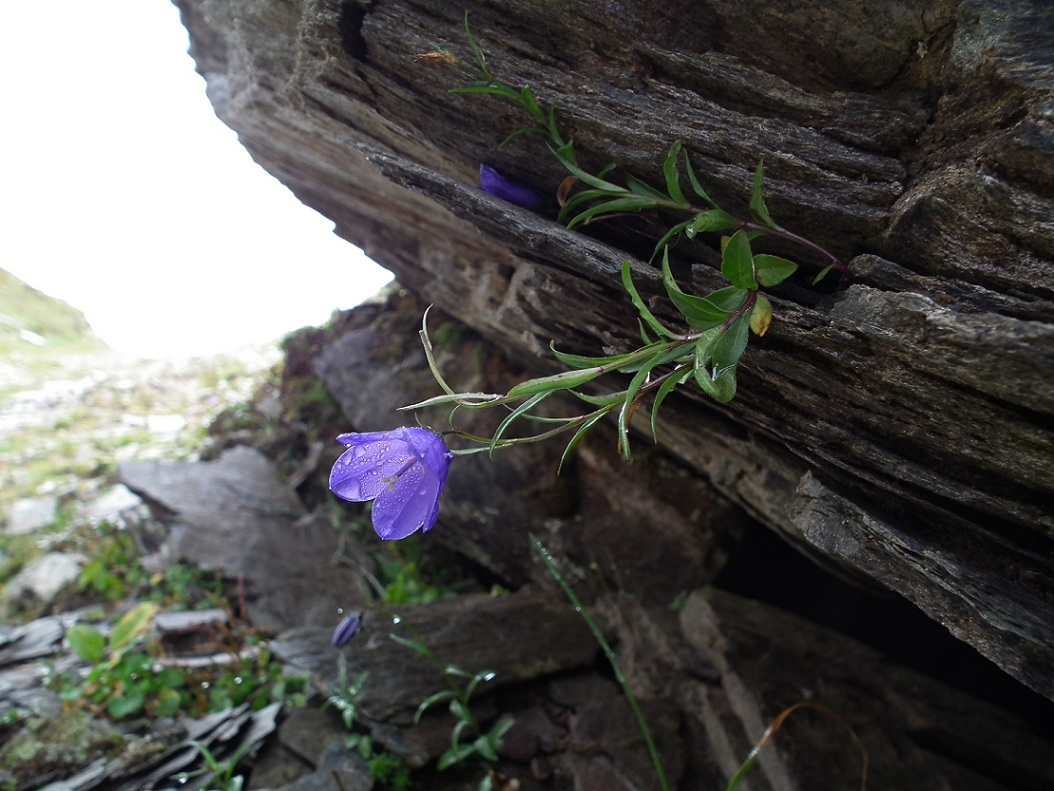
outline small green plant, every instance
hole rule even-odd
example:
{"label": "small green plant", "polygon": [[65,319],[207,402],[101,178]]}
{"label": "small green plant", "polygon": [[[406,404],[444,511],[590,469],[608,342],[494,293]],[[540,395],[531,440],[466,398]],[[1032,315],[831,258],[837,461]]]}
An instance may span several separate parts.
{"label": "small green plant", "polygon": [[189,742],[200,753],[205,766],[193,772],[186,772],[176,775],[174,779],[181,783],[186,783],[190,778],[208,775],[204,783],[198,786],[196,791],[242,791],[246,781],[243,775],[236,774],[238,766],[251,746],[251,742],[246,742],[240,745],[228,759],[220,761],[205,744],[195,741]]}
{"label": "small green plant", "polygon": [[82,683],[70,685],[60,692],[60,698],[69,703],[82,702],[91,706],[104,706],[111,719],[120,720],[144,711],[156,716],[171,716],[182,707],[185,679],[180,672],[172,668],[156,669],[154,659],[143,651],[134,649],[143,639],[157,611],[154,603],[142,603],[123,615],[114,625],[108,638],[97,628],[88,624],[77,624],[68,631],[66,637],[71,649],[78,657],[92,666]]}
{"label": "small green plant", "polygon": [[[631,174],[624,174],[625,187],[613,181],[613,164],[594,175],[580,165],[573,140],[561,132],[554,103],[544,110],[529,86],[517,88],[495,79],[465,17],[465,30],[475,63],[468,85],[452,89],[454,93],[495,95],[524,109],[532,124],[512,134],[504,142],[527,134],[545,137],[548,149],[570,175],[560,189],[561,219],[570,228],[630,212],[648,211],[685,217],[669,227],[656,244],[651,258],[661,257],[662,282],[672,307],[680,314],[688,330],[667,326],[651,310],[634,283],[633,264],[627,259],[621,267],[622,283],[637,313],[642,345],[627,353],[587,356],[562,352],[551,344],[553,354],[569,371],[521,382],[504,394],[454,391],[439,373],[427,327],[427,311],[421,335],[429,366],[443,394],[402,408],[409,410],[449,405],[451,432],[479,446],[453,451],[456,455],[498,449],[570,433],[564,459],[586,432],[609,415],[617,419],[620,452],[630,457],[629,429],[633,418],[647,399],[651,402],[651,434],[657,436],[656,420],[661,404],[677,387],[691,381],[718,404],[732,401],[737,393],[737,371],[752,334],[763,337],[773,321],[773,304],[762,290],[781,284],[798,271],[797,262],[753,248],[765,236],[793,243],[828,262],[813,279],[814,285],[834,269],[848,279],[849,268],[834,254],[773,221],[763,194],[764,168],[760,161],[755,169],[749,200],[749,218],[741,218],[721,208],[704,189],[680,140],[673,143],[662,166],[663,186],[658,188]],[[728,284],[702,297],[685,292],[676,280],[670,262],[670,246],[680,238],[692,239],[707,233],[720,234],[721,274]],[[490,438],[457,429],[453,418],[458,410],[503,407],[508,413]],[[590,411],[564,417],[541,416],[539,406],[551,396],[563,391],[592,407]],[[488,176],[495,181],[492,190],[513,200],[523,185],[513,185],[499,176]],[[522,418],[541,426],[538,432],[509,439],[511,425]],[[612,374],[627,376],[613,392],[598,391],[598,380]],[[441,63],[461,62],[449,52],[439,52]],[[686,179],[694,196],[690,200],[681,183]]]}
{"label": "small green plant", "polygon": [[[431,649],[416,636],[412,639],[393,634],[391,638],[398,643],[407,647],[424,657],[440,671],[448,684],[449,689],[439,691],[422,702],[415,713],[414,722],[418,722],[423,714],[434,705],[445,702],[456,721],[451,734],[451,745],[438,759],[437,765],[440,770],[463,764],[475,756],[491,763],[498,760],[498,753],[504,736],[514,723],[511,719],[500,720],[486,733],[471,711],[469,704],[472,695],[481,683],[492,681],[497,674],[489,670],[471,673],[453,664],[442,664]],[[465,737],[475,737],[468,741],[461,741]]]}
{"label": "small green plant", "polygon": [[333,707],[339,712],[344,726],[348,733],[345,739],[345,744],[348,748],[357,752],[365,761],[375,779],[394,791],[407,791],[411,785],[410,769],[398,756],[382,751],[378,752],[371,736],[367,733],[356,731],[358,708],[356,701],[369,676],[369,672],[363,672],[354,681],[348,682],[346,662],[343,652],[338,659],[338,676],[336,688],[329,695],[323,705],[323,709]]}

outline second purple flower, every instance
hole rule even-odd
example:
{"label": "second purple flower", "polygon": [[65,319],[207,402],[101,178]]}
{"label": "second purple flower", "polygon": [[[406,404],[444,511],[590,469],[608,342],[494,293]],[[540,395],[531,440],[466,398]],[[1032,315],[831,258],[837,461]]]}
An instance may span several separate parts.
{"label": "second purple flower", "polygon": [[453,456],[441,438],[429,429],[401,427],[392,431],[342,434],[336,438],[348,448],[334,464],[330,474],[329,487],[337,496],[349,501],[362,502],[373,500],[372,519],[376,533],[384,540],[402,539],[419,530],[426,532],[433,527],[438,517],[439,501]]}

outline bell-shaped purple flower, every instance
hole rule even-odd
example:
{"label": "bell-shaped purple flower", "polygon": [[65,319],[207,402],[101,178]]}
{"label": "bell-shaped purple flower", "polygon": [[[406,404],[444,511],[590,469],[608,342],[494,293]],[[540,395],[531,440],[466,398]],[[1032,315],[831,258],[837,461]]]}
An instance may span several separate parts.
{"label": "bell-shaped purple flower", "polygon": [[354,611],[348,614],[337,626],[333,632],[332,641],[333,646],[339,648],[347,644],[357,633],[361,627],[362,623],[362,613]]}
{"label": "bell-shaped purple flower", "polygon": [[540,207],[544,202],[544,197],[539,193],[530,187],[503,176],[493,168],[485,164],[480,165],[480,184],[483,191],[524,208],[533,209]]}
{"label": "bell-shaped purple flower", "polygon": [[453,455],[440,437],[429,429],[401,427],[392,431],[342,434],[336,438],[348,448],[335,463],[331,471],[329,485],[332,492],[343,499],[355,502],[374,500],[372,519],[376,533],[384,540],[402,539],[419,530],[427,532],[435,524],[439,509],[439,501]]}

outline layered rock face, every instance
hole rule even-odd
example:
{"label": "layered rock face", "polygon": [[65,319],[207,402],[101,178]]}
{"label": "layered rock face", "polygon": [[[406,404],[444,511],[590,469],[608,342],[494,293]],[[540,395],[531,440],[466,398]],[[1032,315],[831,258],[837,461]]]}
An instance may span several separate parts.
{"label": "layered rock face", "polygon": [[[721,497],[809,553],[901,594],[1030,688],[1054,698],[1054,308],[1054,14],[1046,2],[936,2],[923,9],[910,2],[792,4],[709,2],[495,2],[280,0],[177,0],[214,108],[258,161],[419,296],[480,333],[532,374],[556,371],[547,345],[582,354],[631,349],[638,338],[636,315],[619,282],[621,261],[632,259],[634,278],[656,316],[674,326],[678,320],[647,257],[660,231],[652,218],[565,230],[548,210],[527,211],[478,190],[481,161],[550,195],[566,174],[536,137],[498,143],[528,122],[516,108],[493,97],[450,94],[468,78],[465,67],[415,56],[447,49],[469,62],[464,11],[495,75],[511,85],[530,84],[594,172],[609,162],[656,182],[670,143],[681,140],[712,196],[724,206],[744,208],[755,163],[764,157],[769,208],[777,221],[849,260],[854,282],[822,292],[795,281],[772,290],[776,320],[743,356],[738,398],[723,407],[684,387],[667,401],[659,420],[660,449]],[[721,285],[714,240],[678,246],[673,263],[683,287],[702,294]],[[803,265],[819,263],[787,248]]]}

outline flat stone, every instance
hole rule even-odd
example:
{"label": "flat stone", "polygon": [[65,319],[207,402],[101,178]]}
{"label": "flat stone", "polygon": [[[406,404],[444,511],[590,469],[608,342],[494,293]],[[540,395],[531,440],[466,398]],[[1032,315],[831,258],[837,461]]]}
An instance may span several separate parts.
{"label": "flat stone", "polygon": [[[169,525],[170,534],[160,555],[171,563],[181,561],[240,580],[250,618],[255,626],[275,632],[302,625],[323,625],[330,629],[338,622],[341,608],[361,608],[369,598],[368,586],[358,572],[344,564],[334,563],[339,539],[325,517],[308,515],[294,491],[282,481],[268,457],[249,447],[233,447],[213,461],[125,463],[119,469],[123,482],[146,500],[157,518]],[[351,552],[356,552],[357,542],[349,536],[344,542]]]}
{"label": "flat stone", "polygon": [[84,516],[94,523],[120,520],[123,514],[141,504],[142,500],[123,484],[118,484],[87,505],[84,510]]}
{"label": "flat stone", "polygon": [[53,496],[21,499],[13,503],[8,510],[6,532],[10,535],[21,535],[29,533],[53,523],[56,517],[58,504],[58,498]]}
{"label": "flat stone", "polygon": [[22,601],[46,604],[52,602],[62,589],[76,581],[85,562],[85,557],[74,553],[50,552],[30,562],[13,578],[7,583],[0,596],[9,601]]}

